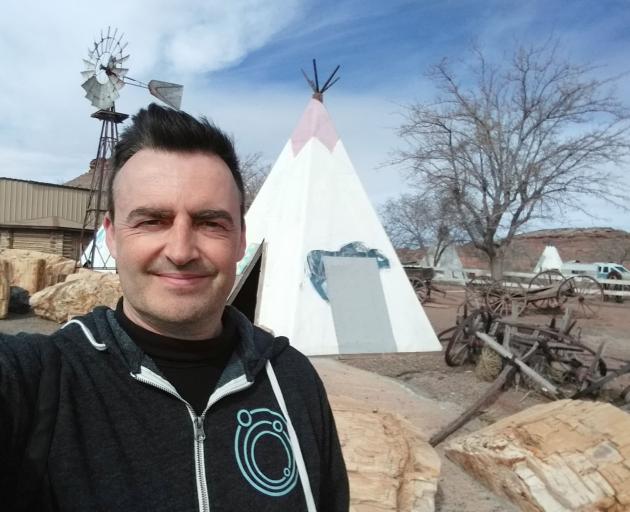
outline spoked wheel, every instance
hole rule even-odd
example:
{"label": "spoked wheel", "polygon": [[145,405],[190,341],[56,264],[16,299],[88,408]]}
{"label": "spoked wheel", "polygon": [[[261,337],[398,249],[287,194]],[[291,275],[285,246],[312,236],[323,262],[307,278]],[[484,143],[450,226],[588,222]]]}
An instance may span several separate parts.
{"label": "spoked wheel", "polygon": [[430,290],[426,280],[415,277],[411,277],[410,282],[420,302],[423,303],[428,299],[430,294]]}
{"label": "spoked wheel", "polygon": [[488,312],[483,310],[476,310],[462,320],[455,330],[448,343],[445,352],[445,361],[448,366],[460,366],[468,362],[474,362],[480,354],[483,343],[476,337],[475,333],[479,331],[487,333],[489,331],[492,318]]}
{"label": "spoked wheel", "polygon": [[525,291],[520,283],[503,279],[505,280],[495,281],[488,291],[486,297],[486,301],[490,312],[496,316],[509,316],[514,312],[517,316],[521,313],[525,306]]}
{"label": "spoked wheel", "polygon": [[545,270],[533,277],[529,283],[527,294],[528,302],[538,309],[546,311],[557,309],[559,304],[555,288],[564,280],[564,276],[557,270]]}
{"label": "spoked wheel", "polygon": [[474,310],[487,307],[486,297],[494,282],[492,278],[488,276],[476,276],[467,283],[465,287],[465,300],[469,310]]}
{"label": "spoked wheel", "polygon": [[570,306],[577,317],[586,318],[592,318],[596,317],[603,302],[604,296],[602,287],[593,277],[581,275],[579,276],[573,276],[563,281],[558,289],[557,298],[560,305],[565,308]]}

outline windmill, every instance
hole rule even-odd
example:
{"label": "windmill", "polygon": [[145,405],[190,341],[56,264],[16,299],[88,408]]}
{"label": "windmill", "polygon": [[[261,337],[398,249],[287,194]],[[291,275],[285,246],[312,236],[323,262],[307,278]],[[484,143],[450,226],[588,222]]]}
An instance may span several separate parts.
{"label": "windmill", "polygon": [[[101,121],[101,129],[94,169],[90,186],[90,193],[81,232],[81,246],[77,260],[82,266],[100,270],[115,270],[115,264],[104,243],[104,234],[100,228],[106,208],[103,197],[103,188],[106,183],[108,165],[118,138],[118,125],[129,116],[116,111],[115,102],[120,96],[119,92],[126,84],[147,89],[154,96],[173,108],[180,109],[183,90],[183,86],[157,80],[152,80],[146,83],[127,76],[129,70],[125,65],[130,56],[126,51],[127,43],[123,41],[123,34],[108,27],[106,32],[102,31],[88,51],[88,58],[83,60],[85,68],[81,73],[84,80],[82,87],[86,92],[85,96],[97,110],[90,116]],[[87,247],[82,247],[86,231],[91,231],[93,235]]]}

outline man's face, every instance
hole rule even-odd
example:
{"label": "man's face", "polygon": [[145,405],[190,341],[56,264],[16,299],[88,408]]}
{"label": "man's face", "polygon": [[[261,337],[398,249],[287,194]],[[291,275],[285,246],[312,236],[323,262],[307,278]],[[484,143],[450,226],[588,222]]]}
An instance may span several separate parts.
{"label": "man's face", "polygon": [[143,149],[130,158],[119,172],[114,185],[115,221],[106,216],[104,223],[110,253],[115,257],[124,297],[125,314],[133,321],[160,333],[179,337],[202,338],[217,334],[226,299],[234,283],[236,262],[242,258],[245,248],[245,231],[241,224],[239,192],[228,167],[219,157],[201,153],[182,153]]}

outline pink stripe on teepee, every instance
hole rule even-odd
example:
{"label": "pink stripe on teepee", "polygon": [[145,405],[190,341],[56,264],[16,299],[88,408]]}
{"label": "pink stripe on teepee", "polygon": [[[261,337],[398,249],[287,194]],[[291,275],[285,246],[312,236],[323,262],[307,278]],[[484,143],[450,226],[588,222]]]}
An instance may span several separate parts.
{"label": "pink stripe on teepee", "polygon": [[297,156],[301,150],[311,138],[316,137],[332,152],[339,138],[331,119],[327,111],[322,103],[315,99],[311,99],[291,137],[292,147],[294,156]]}

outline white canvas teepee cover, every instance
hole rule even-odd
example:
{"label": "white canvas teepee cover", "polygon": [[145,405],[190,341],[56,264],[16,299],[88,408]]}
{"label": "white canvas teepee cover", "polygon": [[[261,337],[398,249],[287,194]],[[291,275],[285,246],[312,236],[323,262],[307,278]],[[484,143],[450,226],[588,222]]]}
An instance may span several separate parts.
{"label": "white canvas teepee cover", "polygon": [[[463,266],[458,254],[456,247],[453,245],[448,245],[442,254],[436,268],[441,270],[445,273],[442,275],[446,278],[465,279],[465,275],[463,271]],[[422,264],[428,266],[433,266],[434,257],[436,248],[432,246],[422,260]],[[438,274],[436,278],[441,277]]]}
{"label": "white canvas teepee cover", "polygon": [[286,335],[292,344],[308,355],[408,351],[438,351],[441,347],[351,163],[325,108],[319,100],[312,99],[246,216],[249,255],[263,242],[262,270],[259,279],[255,322],[269,328],[277,335]]}
{"label": "white canvas teepee cover", "polygon": [[[88,266],[94,270],[101,271],[108,271],[113,272],[116,268],[116,263],[106,244],[106,235],[104,227],[102,225],[98,230],[95,238],[89,243],[80,260],[81,265]],[[89,265],[87,265],[92,251],[92,246],[96,241],[96,249],[94,253],[94,261]]]}
{"label": "white canvas teepee cover", "polygon": [[561,270],[563,263],[559,254],[555,246],[547,245],[543,251],[534,269],[536,273],[546,270]]}

